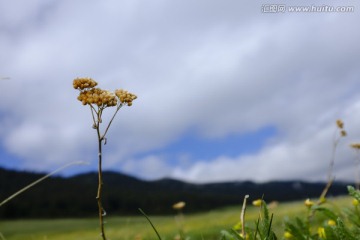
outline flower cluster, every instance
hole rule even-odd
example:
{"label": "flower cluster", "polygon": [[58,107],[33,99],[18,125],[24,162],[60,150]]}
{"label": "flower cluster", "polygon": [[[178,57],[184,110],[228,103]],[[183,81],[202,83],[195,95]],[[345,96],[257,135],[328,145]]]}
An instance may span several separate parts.
{"label": "flower cluster", "polygon": [[120,89],[114,92],[116,93],[105,90],[98,88],[94,88],[99,83],[90,78],[76,78],[73,82],[73,87],[81,91],[77,99],[82,102],[83,106],[89,104],[89,105],[94,104],[100,107],[106,107],[117,106],[119,100],[121,104],[126,104],[131,107],[132,101],[136,99],[137,96],[124,90]]}
{"label": "flower cluster", "polygon": [[137,96],[133,94],[128,92],[128,91],[121,89],[117,89],[119,90],[115,90],[115,94],[119,99],[121,103],[125,103],[129,106],[133,105],[132,104],[132,101],[136,99],[137,97]]}
{"label": "flower cluster", "polygon": [[75,78],[73,82],[73,87],[76,89],[83,90],[88,88],[92,88],[96,86],[97,86],[98,83],[92,79],[90,78]]}
{"label": "flower cluster", "polygon": [[82,91],[81,91],[77,99],[82,102],[83,105],[91,104],[95,104],[100,107],[101,106],[108,107],[117,105],[117,99],[114,94],[106,90],[103,90],[99,88],[91,88],[93,89]]}

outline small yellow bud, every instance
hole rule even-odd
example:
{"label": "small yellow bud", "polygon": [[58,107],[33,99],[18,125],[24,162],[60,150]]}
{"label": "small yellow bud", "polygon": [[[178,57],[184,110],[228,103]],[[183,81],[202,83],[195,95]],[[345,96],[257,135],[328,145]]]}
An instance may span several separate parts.
{"label": "small yellow bud", "polygon": [[307,206],[309,208],[313,206],[314,204],[313,200],[312,202],[309,198],[307,199],[306,199],[304,203],[306,207]]}
{"label": "small yellow bud", "polygon": [[319,203],[322,204],[326,202],[327,201],[325,197],[321,197],[319,200]]}
{"label": "small yellow bud", "polygon": [[262,205],[262,201],[264,200],[260,199],[256,199],[258,200],[254,200],[252,203],[252,205],[256,206],[257,207],[261,206]]}
{"label": "small yellow bud", "polygon": [[359,205],[359,201],[357,199],[353,199],[352,202],[352,203],[354,206],[358,206]]}

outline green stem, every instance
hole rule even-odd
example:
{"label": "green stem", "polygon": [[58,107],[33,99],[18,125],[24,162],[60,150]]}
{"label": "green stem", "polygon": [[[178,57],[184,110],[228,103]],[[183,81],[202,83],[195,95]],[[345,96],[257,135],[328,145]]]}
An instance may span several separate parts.
{"label": "green stem", "polygon": [[142,214],[148,221],[152,227],[156,234],[159,240],[163,240],[162,239],[160,235],[157,230],[153,224],[150,219],[141,208],[138,209]]}
{"label": "green stem", "polygon": [[39,183],[53,175],[63,170],[64,169],[73,165],[87,164],[87,162],[79,161],[75,161],[77,162],[72,162],[61,167],[52,172],[37,180],[26,186],[10,196],[0,203],[0,207],[11,200],[17,196],[22,193]]}

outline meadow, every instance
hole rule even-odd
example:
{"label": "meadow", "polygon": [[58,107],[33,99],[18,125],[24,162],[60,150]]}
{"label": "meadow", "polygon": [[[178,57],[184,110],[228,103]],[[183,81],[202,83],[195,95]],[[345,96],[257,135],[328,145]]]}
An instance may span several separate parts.
{"label": "meadow", "polygon": [[[33,220],[14,220],[10,221],[2,220],[0,223],[0,231],[6,240],[58,240],[62,239],[73,240],[95,240],[100,238],[98,223],[99,220],[95,218],[89,219],[55,219]],[[186,238],[195,239],[222,239],[222,230],[230,230],[240,221],[241,205],[239,205],[196,214],[186,214],[186,206],[184,210],[183,228]],[[108,239],[158,239],[147,219],[139,213],[138,216],[119,217],[111,216],[107,217],[105,225],[107,230]],[[280,203],[275,206],[269,203],[269,212],[274,214],[272,228],[280,240],[284,234],[284,219],[291,219],[297,216],[306,216],[308,210],[304,205],[304,201],[295,201],[297,202]],[[150,216],[150,218],[163,239],[173,239],[178,235],[179,229],[175,216]],[[329,200],[323,205],[335,211],[341,211],[345,208],[352,208],[351,198],[347,196],[328,199]],[[245,224],[248,226],[255,226],[256,221],[259,217],[259,207],[253,206],[249,203],[246,212]],[[318,215],[317,222],[327,221],[327,217]]]}

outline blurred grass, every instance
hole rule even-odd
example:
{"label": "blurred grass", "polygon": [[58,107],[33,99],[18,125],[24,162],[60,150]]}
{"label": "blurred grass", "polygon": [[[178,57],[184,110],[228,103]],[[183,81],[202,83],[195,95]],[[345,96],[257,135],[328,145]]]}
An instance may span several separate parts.
{"label": "blurred grass", "polygon": [[[98,219],[57,219],[35,220],[14,220],[10,221],[0,220],[0,231],[7,240],[61,240],[65,239],[70,240],[95,240],[100,239],[100,233],[98,225]],[[239,202],[239,206],[234,206],[197,214],[185,214],[184,223],[185,234],[193,239],[220,239],[220,231],[224,229],[228,230],[240,221],[241,204]],[[158,239],[147,220],[139,212],[139,216],[123,217],[106,217],[106,231],[108,238],[113,240],[118,239]],[[307,211],[302,201],[297,202],[283,203],[278,204],[275,208],[270,208],[270,213],[274,213],[273,227],[278,236],[281,237],[283,233],[283,220],[286,218],[294,218],[294,216],[306,216]],[[150,216],[151,220],[164,240],[169,239],[173,239],[178,232],[177,225],[174,216]],[[327,204],[331,208],[341,209],[344,207],[351,207],[351,201],[349,197],[338,197],[333,199],[329,199]],[[259,214],[259,208],[249,205],[246,212],[246,225],[254,226]]]}

